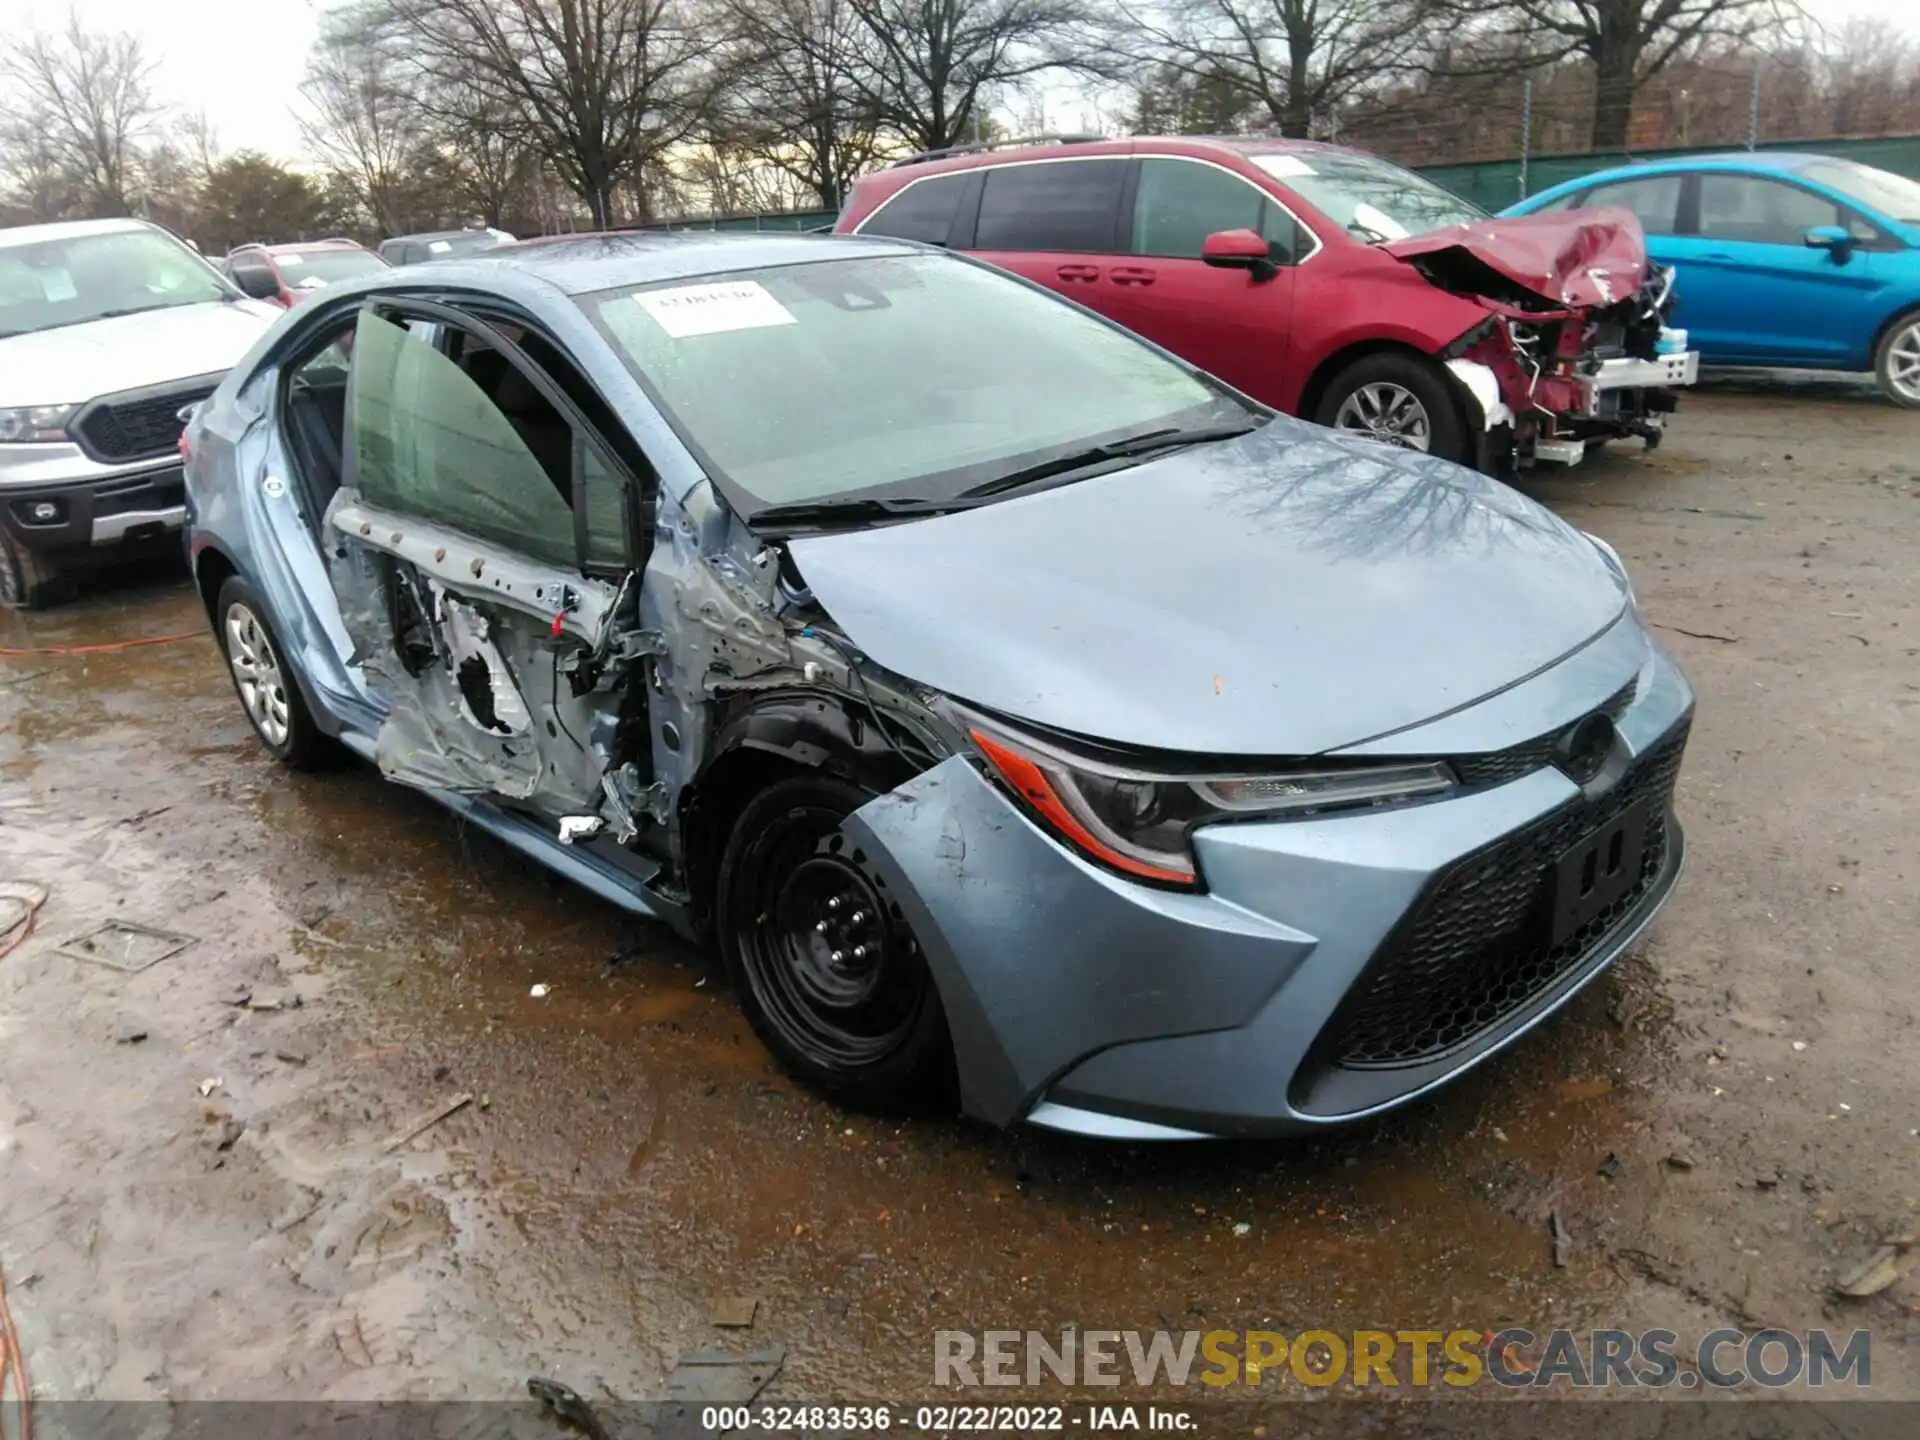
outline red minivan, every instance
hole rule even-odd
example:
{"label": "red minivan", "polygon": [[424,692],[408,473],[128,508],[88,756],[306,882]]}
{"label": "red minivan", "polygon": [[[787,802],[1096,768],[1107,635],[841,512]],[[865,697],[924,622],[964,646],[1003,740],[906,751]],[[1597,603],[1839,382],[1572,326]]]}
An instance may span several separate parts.
{"label": "red minivan", "polygon": [[1284,138],[1067,140],[917,156],[859,180],[835,230],[914,240],[965,251],[1081,302],[1277,409],[1498,472],[1544,460],[1575,463],[1593,441],[1634,434],[1655,445],[1679,387],[1692,382],[1698,362],[1663,324],[1669,276],[1648,262],[1638,224],[1628,212],[1600,210],[1498,221],[1426,179],[1367,153]]}

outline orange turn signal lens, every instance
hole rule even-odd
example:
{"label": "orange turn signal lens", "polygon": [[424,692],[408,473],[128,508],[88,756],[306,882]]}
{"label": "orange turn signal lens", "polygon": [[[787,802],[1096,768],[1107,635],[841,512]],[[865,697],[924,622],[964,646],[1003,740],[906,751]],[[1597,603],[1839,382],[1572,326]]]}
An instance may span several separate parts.
{"label": "orange turn signal lens", "polygon": [[1063,793],[1065,782],[1056,780],[1041,763],[974,727],[967,733],[1004,782],[1063,839],[1101,863],[1123,873],[1160,883],[1192,887],[1197,877],[1191,866],[1181,871],[1159,866],[1128,854],[1098,836],[1078,814]]}

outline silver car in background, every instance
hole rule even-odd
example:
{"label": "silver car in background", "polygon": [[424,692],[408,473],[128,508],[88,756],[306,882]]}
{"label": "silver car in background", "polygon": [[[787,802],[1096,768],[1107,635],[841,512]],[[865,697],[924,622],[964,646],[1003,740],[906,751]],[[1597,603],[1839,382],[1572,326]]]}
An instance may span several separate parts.
{"label": "silver car in background", "polygon": [[777,1059],[805,1082],[860,1106],[952,1101],[984,1120],[1139,1139],[1298,1132],[1379,1112],[1429,1090],[1509,1044],[1606,968],[1668,899],[1684,860],[1673,795],[1694,703],[1686,680],[1644,627],[1618,557],[1508,487],[1459,466],[1276,415],[1080,307],[974,261],[907,243],[793,236],[606,236],[557,239],[329,288],[286,318],[199,410],[186,435],[194,571],[245,711],[269,752],[308,766],[338,743],[614,903],[716,944],[742,1008]]}
{"label": "silver car in background", "polygon": [[176,547],[185,514],[178,445],[182,408],[202,400],[281,311],[248,299],[192,249],[158,226],[127,218],[0,228],[0,607],[28,608],[56,599],[72,577],[148,546]]}

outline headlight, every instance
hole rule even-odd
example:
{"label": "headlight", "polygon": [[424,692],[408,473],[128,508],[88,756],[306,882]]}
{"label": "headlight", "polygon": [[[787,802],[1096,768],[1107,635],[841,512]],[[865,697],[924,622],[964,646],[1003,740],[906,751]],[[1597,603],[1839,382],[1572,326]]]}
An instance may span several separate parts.
{"label": "headlight", "polygon": [[1423,762],[1305,767],[1262,774],[1170,775],[1138,770],[1075,754],[968,711],[960,714],[968,735],[993,773],[1052,834],[1101,864],[1135,878],[1190,889],[1200,885],[1189,836],[1201,824],[1258,817],[1282,818],[1383,804],[1442,793],[1455,787],[1455,778],[1445,763]]}
{"label": "headlight", "polygon": [[65,427],[76,407],[72,405],[51,405],[35,407],[0,409],[0,443],[60,442],[70,439]]}

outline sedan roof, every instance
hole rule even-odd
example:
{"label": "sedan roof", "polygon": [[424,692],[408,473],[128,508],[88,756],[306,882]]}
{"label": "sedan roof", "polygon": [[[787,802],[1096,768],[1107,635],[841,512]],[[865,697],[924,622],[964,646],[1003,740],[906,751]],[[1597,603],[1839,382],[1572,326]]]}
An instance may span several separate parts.
{"label": "sedan roof", "polygon": [[471,277],[479,267],[512,269],[539,278],[570,295],[741,271],[889,253],[906,255],[920,248],[908,244],[829,235],[708,232],[618,232],[530,240],[459,259],[448,266],[449,272]]}

